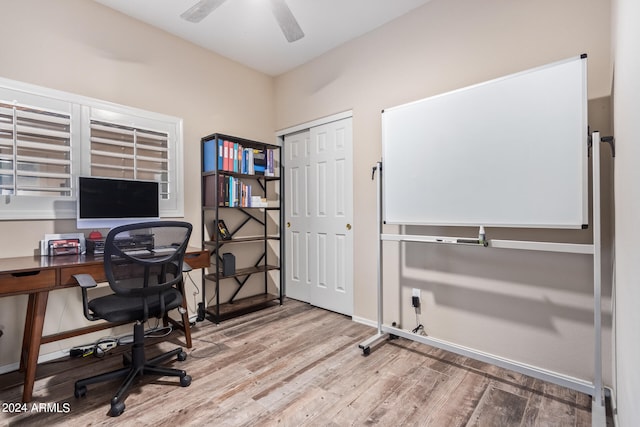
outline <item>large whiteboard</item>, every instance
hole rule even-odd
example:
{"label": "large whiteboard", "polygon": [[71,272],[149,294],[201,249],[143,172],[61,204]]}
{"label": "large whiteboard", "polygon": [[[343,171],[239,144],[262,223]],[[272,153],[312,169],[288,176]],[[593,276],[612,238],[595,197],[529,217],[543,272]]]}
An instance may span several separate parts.
{"label": "large whiteboard", "polygon": [[579,228],[588,223],[587,138],[587,110],[586,55],[581,56],[384,110],[382,114],[382,136],[383,218],[386,223],[399,224],[495,226],[513,227]]}

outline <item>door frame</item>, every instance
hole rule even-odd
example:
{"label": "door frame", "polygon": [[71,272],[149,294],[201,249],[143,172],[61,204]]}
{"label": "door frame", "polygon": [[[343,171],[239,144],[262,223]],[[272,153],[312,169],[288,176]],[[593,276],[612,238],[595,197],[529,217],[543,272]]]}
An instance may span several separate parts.
{"label": "door frame", "polygon": [[[353,110],[347,110],[338,113],[316,119],[276,131],[277,144],[281,147],[281,170],[284,174],[285,168],[286,154],[285,136],[313,128],[319,126],[349,118],[353,119]],[[286,239],[286,230],[284,230],[284,223],[286,216],[286,191],[288,190],[286,180],[285,180],[284,185],[281,189],[281,198],[282,202],[281,211],[281,225],[282,229],[281,234],[281,257],[280,274],[285,275],[281,281],[283,288],[283,295],[286,295],[286,287],[287,281],[285,260],[286,262],[286,248],[283,243]],[[350,166],[352,173],[353,169],[353,155]],[[353,312],[354,300],[352,299],[351,313]],[[351,286],[355,285],[352,280]],[[354,217],[352,222],[356,222]],[[354,289],[352,289],[352,294],[354,294]],[[352,139],[352,148],[353,146],[353,137]]]}
{"label": "door frame", "polygon": [[276,131],[276,135],[279,145],[282,146],[284,139],[285,135],[292,134],[303,130],[337,121],[348,118],[353,118],[353,110],[348,110],[343,112],[338,113],[328,116],[317,119],[297,125],[291,127]]}

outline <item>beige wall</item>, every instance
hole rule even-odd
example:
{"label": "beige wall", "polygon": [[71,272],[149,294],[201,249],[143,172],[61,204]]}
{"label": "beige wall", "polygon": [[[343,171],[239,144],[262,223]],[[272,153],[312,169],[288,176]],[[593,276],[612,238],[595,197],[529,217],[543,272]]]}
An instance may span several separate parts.
{"label": "beige wall", "polygon": [[[355,315],[361,319],[375,320],[375,257],[376,237],[374,184],[370,179],[370,168],[381,156],[380,111],[385,108],[587,52],[589,56],[589,94],[595,117],[606,130],[611,79],[608,0],[521,1],[503,0],[435,0],[387,26],[343,46],[285,75],[272,79],[86,0],[26,0],[3,3],[0,19],[0,38],[12,41],[0,50],[0,76],[184,118],[185,156],[185,217],[199,225],[199,137],[215,131],[264,140],[273,139],[273,131],[350,109],[354,110]],[[592,365],[589,261],[577,256],[553,257],[514,253],[485,252],[482,256],[459,249],[444,253],[424,248],[413,248],[403,261],[395,248],[385,255],[388,289],[385,322],[400,321],[404,328],[414,327],[413,313],[406,303],[411,286],[421,288],[424,304],[422,318],[429,334],[580,377],[589,379]],[[0,256],[30,255],[44,233],[70,231],[73,221],[0,222],[0,235],[7,244],[0,246]],[[0,366],[17,361],[16,348],[22,335],[13,326],[22,324],[25,298],[4,298],[0,300],[0,325],[6,326],[0,349]],[[50,333],[78,321],[69,308],[80,303],[71,291],[51,299],[46,323]],[[490,230],[490,238],[552,238],[588,241],[588,234]],[[412,275],[398,279],[400,262]],[[605,306],[605,323],[612,319]],[[53,343],[42,352],[57,350]]]}
{"label": "beige wall", "polygon": [[[92,1],[80,0],[22,0],[2,3],[0,15],[0,77],[11,79],[183,118],[184,122],[185,194],[185,218],[194,224],[193,246],[200,246],[200,138],[216,131],[252,139],[272,141],[275,127],[273,79],[125,16]],[[60,221],[0,221],[0,257],[32,255],[44,233],[73,232],[75,220]],[[27,297],[0,298],[0,325],[5,331],[0,340],[0,367],[17,362]],[[84,322],[77,290],[53,292],[49,299],[45,329],[46,333],[56,332]],[[44,346],[41,355],[70,346],[67,341]],[[74,343],[89,343],[97,337],[86,336],[77,338]],[[195,296],[188,295],[189,306],[193,309]]]}
{"label": "beige wall", "polygon": [[640,123],[637,118],[640,107],[640,50],[637,45],[640,38],[640,28],[637,21],[640,16],[640,3],[634,0],[614,0],[613,19],[615,80],[614,93],[614,121],[617,153],[616,158],[615,183],[616,201],[616,236],[615,337],[614,341],[616,365],[614,382],[617,400],[618,426],[624,427],[640,425],[640,407],[637,400],[640,395],[640,370],[637,365],[640,358],[640,278],[640,257],[637,243],[640,239],[640,229],[637,222],[640,217],[640,170],[637,163],[640,158]]}
{"label": "beige wall", "polygon": [[[434,0],[426,5],[380,29],[342,46],[276,79],[277,128],[282,129],[349,109],[353,109],[354,137],[354,172],[355,317],[364,320],[376,319],[375,285],[376,281],[376,189],[371,177],[371,168],[381,157],[381,126],[380,113],[382,109],[588,52],[589,92],[592,124],[604,132],[609,131],[610,59],[609,0],[523,1],[497,0]],[[592,271],[589,257],[570,255],[563,256],[494,250],[478,252],[473,248],[436,248],[425,245],[408,245],[401,254],[396,243],[385,243],[385,323],[398,322],[407,330],[417,325],[410,303],[411,288],[421,289],[423,304],[421,319],[430,335],[506,357],[591,380],[593,371],[592,298]],[[535,240],[590,241],[589,232],[537,232],[533,230],[503,230],[491,229],[488,238],[518,238]],[[608,341],[612,314],[605,298],[605,344]],[[477,230],[445,230],[432,234],[453,235],[476,234]],[[609,356],[606,356],[605,376],[609,382]],[[434,230],[412,229],[429,234]],[[611,217],[610,206],[605,215]]]}

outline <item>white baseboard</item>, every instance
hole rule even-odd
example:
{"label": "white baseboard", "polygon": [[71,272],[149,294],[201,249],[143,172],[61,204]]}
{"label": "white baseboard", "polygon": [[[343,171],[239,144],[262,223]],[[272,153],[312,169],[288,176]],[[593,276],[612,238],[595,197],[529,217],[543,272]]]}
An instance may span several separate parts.
{"label": "white baseboard", "polygon": [[[41,355],[38,358],[38,364],[44,363],[64,357],[68,357],[70,353],[71,347],[70,348],[62,349],[54,352]],[[10,372],[19,370],[20,363],[18,362],[0,366],[0,375]],[[190,323],[192,324],[196,322],[197,316],[195,313],[194,315],[189,317]]]}
{"label": "white baseboard", "polygon": [[376,328],[378,327],[377,321],[375,321],[368,319],[356,316],[352,316],[352,320],[357,323],[363,324],[369,326]]}
{"label": "white baseboard", "polygon": [[[44,363],[64,357],[68,356],[70,352],[70,348],[61,350],[39,356],[37,364]],[[17,362],[11,364],[0,366],[0,374],[2,374],[18,370],[21,363]]]}

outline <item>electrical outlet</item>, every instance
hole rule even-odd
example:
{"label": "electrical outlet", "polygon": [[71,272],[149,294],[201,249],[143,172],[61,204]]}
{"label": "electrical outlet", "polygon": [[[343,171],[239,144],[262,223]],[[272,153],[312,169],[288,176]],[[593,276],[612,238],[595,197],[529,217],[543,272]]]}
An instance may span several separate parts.
{"label": "electrical outlet", "polygon": [[414,288],[413,287],[412,293],[412,297],[411,302],[412,300],[412,306],[418,310],[419,310],[421,303],[420,293],[420,289]]}

